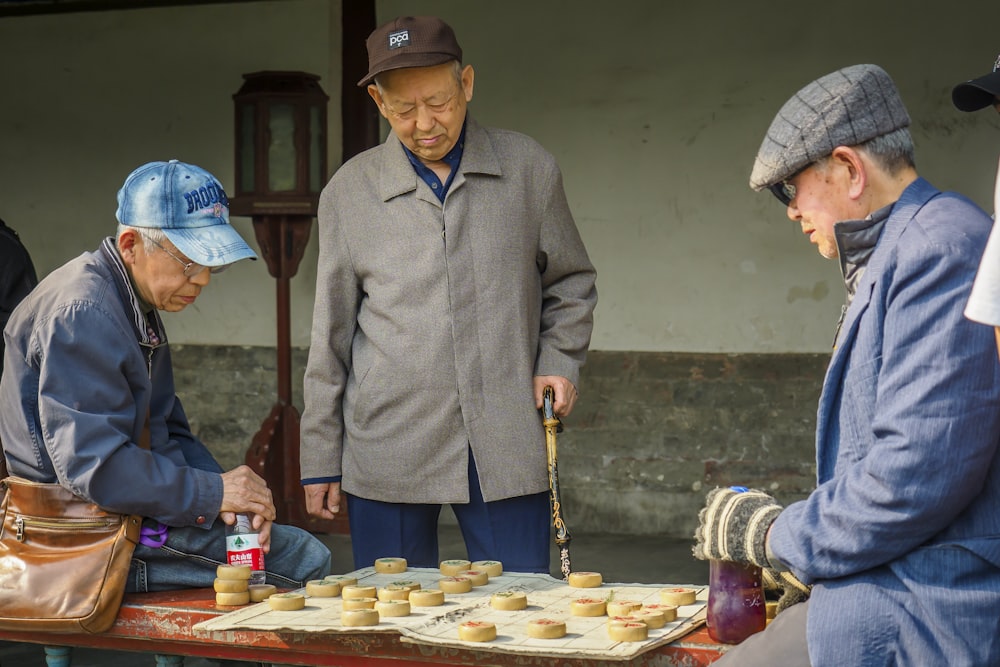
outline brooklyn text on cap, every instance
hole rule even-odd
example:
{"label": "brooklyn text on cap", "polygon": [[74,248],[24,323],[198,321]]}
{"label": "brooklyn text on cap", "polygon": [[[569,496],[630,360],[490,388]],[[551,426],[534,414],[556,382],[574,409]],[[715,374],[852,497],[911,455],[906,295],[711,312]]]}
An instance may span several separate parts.
{"label": "brooklyn text on cap", "polygon": [[213,175],[199,167],[174,160],[151,162],[136,168],[126,179],[117,196],[118,202],[116,217],[119,223],[130,226],[161,229],[170,241],[193,262],[206,266],[222,266],[245,258],[256,259],[256,255],[229,222],[229,201],[222,187]]}
{"label": "brooklyn text on cap", "polygon": [[890,76],[880,67],[869,63],[844,68],[824,76],[805,86],[783,105],[771,124],[757,154],[750,178],[750,188],[759,191],[781,182],[814,162],[829,155],[839,146],[855,146],[910,125],[910,117]]}
{"label": "brooklyn text on cap", "polygon": [[431,16],[406,16],[397,18],[379,27],[368,37],[366,43],[370,71],[358,82],[358,86],[368,86],[377,75],[390,70],[404,68],[434,66],[453,60],[462,61],[462,50],[451,27],[439,18]]}
{"label": "brooklyn text on cap", "polygon": [[978,78],[961,83],[954,87],[952,93],[953,104],[960,110],[968,112],[978,110],[995,104],[998,96],[1000,96],[1000,55],[998,55],[991,73]]}

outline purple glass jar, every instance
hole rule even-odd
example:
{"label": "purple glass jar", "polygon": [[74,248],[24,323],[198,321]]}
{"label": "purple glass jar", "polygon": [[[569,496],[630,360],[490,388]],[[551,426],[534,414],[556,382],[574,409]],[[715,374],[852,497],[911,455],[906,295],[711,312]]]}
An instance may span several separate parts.
{"label": "purple glass jar", "polygon": [[740,643],[752,634],[764,629],[766,622],[766,612],[760,567],[731,561],[713,560],[710,562],[709,583],[709,594],[707,608],[707,628],[710,636],[716,641],[729,644]]}

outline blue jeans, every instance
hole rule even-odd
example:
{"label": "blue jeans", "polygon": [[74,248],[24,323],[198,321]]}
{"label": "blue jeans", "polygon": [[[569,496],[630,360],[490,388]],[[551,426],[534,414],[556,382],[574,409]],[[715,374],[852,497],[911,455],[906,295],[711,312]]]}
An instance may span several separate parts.
{"label": "blue jeans", "polygon": [[[167,541],[162,547],[152,548],[141,544],[136,546],[132,559],[126,592],[148,592],[213,586],[218,565],[226,563],[225,524],[218,518],[208,530],[196,527],[169,528]],[[266,582],[283,588],[301,588],[309,580],[322,578],[331,572],[331,555],[327,547],[307,531],[288,525],[272,524],[269,553],[265,555]]]}

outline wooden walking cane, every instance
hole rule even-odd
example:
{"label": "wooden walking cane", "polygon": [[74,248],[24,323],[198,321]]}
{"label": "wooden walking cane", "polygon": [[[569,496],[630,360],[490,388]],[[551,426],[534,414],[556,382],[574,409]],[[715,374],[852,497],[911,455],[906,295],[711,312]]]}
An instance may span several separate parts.
{"label": "wooden walking cane", "polygon": [[561,571],[564,579],[568,579],[571,569],[569,546],[571,540],[571,536],[563,518],[558,476],[558,468],[556,434],[562,430],[562,425],[559,419],[555,417],[553,409],[554,391],[552,387],[545,387],[543,391],[543,424],[545,428],[549,483],[550,503],[552,515],[552,521],[555,533],[555,541],[560,551],[560,561]]}

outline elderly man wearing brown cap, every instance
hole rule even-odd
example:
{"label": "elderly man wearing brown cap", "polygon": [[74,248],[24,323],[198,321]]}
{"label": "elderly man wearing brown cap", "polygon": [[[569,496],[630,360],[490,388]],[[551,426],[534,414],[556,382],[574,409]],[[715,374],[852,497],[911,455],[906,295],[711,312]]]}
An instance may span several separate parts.
{"label": "elderly man wearing brown cap", "polygon": [[568,416],[577,398],[577,380],[589,343],[596,300],[595,273],[571,215],[556,160],[537,143],[523,134],[480,126],[466,110],[473,96],[474,68],[462,63],[462,51],[450,26],[436,17],[399,17],[377,28],[368,39],[369,70],[360,81],[392,130],[384,143],[352,159],[338,170],[322,194],[319,212],[319,266],[311,345],[304,383],[301,470],[309,512],[328,519],[338,512],[341,487],[347,496],[355,566],[364,567],[383,556],[402,556],[413,566],[438,567],[437,528],[442,505],[451,505],[462,531],[470,560],[501,560],[506,570],[549,572],[550,536],[545,438],[538,410],[545,386],[554,387],[554,413]]}
{"label": "elderly man wearing brown cap", "polygon": [[966,320],[963,311],[991,225],[989,216],[963,196],[939,191],[915,172],[909,116],[889,75],[874,64],[842,68],[805,86],[780,109],[761,146],[749,181],[754,190],[771,190],[823,256],[839,260],[848,294],[819,404],[817,422],[817,488],[805,499],[784,507],[763,491],[712,490],[700,517],[695,556],[756,564],[802,598],[797,581],[812,589],[807,601],[787,606],[763,632],[750,636],[717,664],[798,666],[1000,665],[1000,457],[1000,369],[989,329]]}
{"label": "elderly man wearing brown cap", "polygon": [[[995,227],[986,246],[965,313],[968,318],[994,327],[998,350],[1000,354],[1000,234]],[[995,60],[991,73],[956,85],[952,92],[953,103],[959,110],[969,112],[991,107],[1000,113],[1000,56]],[[995,191],[994,211],[1000,211],[1000,169],[998,169]]]}

